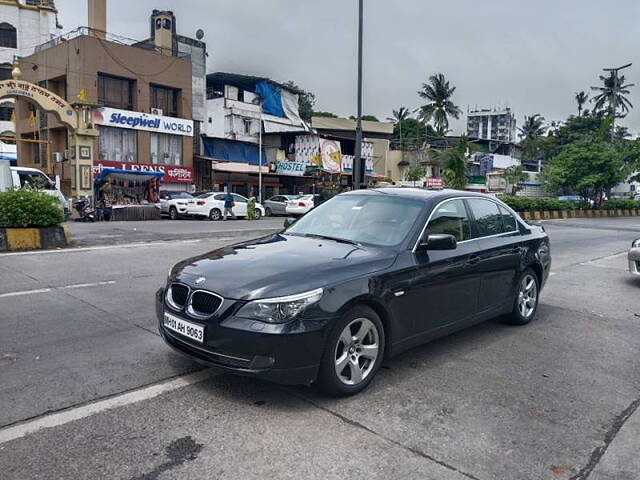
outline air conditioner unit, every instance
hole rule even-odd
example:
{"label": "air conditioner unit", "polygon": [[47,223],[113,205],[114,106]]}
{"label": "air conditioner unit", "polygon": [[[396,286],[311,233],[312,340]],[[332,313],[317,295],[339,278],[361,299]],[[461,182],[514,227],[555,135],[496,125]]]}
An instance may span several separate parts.
{"label": "air conditioner unit", "polygon": [[151,114],[156,115],[162,116],[163,114],[163,110],[158,108],[151,108],[150,111]]}

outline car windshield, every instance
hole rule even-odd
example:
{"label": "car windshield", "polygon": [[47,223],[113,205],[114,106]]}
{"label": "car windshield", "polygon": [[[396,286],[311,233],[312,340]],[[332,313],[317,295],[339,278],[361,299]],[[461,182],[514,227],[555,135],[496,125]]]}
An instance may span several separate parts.
{"label": "car windshield", "polygon": [[305,236],[320,236],[379,246],[390,246],[397,245],[403,241],[416,221],[423,206],[423,202],[389,195],[350,195],[338,195],[312,210],[286,230],[286,234]]}
{"label": "car windshield", "polygon": [[171,198],[176,199],[190,199],[194,197],[190,194],[185,192],[180,192],[182,193],[173,194],[172,193]]}
{"label": "car windshield", "polygon": [[205,199],[213,195],[213,193],[205,193],[203,194],[202,194],[195,198]]}

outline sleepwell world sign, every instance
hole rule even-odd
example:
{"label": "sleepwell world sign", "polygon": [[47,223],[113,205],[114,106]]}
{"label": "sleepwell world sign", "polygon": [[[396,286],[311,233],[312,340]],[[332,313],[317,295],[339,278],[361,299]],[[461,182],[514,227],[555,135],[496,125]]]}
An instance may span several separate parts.
{"label": "sleepwell world sign", "polygon": [[187,119],[148,114],[143,112],[130,111],[104,107],[93,110],[93,122],[98,125],[112,127],[142,130],[160,133],[172,134],[186,136],[193,136],[193,121]]}

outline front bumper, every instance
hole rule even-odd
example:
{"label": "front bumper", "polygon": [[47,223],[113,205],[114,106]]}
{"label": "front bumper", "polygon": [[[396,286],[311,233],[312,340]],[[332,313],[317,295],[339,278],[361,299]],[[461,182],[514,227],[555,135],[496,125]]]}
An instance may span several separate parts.
{"label": "front bumper", "polygon": [[[170,347],[202,364],[217,367],[240,375],[257,377],[284,384],[310,384],[316,380],[325,342],[327,327],[331,320],[307,322],[295,319],[291,324],[273,325],[265,325],[264,331],[255,331],[259,323],[229,316],[221,320],[216,316],[204,321],[191,318],[183,312],[176,312],[168,308],[164,302],[164,288],[156,293],[156,311],[159,331],[164,340]],[[205,327],[204,343],[199,343],[164,327],[163,320],[165,311]],[[293,328],[293,323],[306,324],[303,328]]]}
{"label": "front bumper", "polygon": [[628,255],[629,270],[631,274],[640,276],[640,247],[634,247],[629,250]]}

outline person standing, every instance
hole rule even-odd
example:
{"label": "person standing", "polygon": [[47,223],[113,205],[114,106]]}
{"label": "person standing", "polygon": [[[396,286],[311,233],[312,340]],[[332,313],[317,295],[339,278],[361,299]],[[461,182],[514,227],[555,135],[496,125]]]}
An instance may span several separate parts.
{"label": "person standing", "polygon": [[235,206],[234,198],[232,194],[231,193],[227,191],[224,201],[224,209],[223,220],[226,221],[227,219],[227,215],[231,215],[235,221],[236,217],[233,211],[233,207]]}

